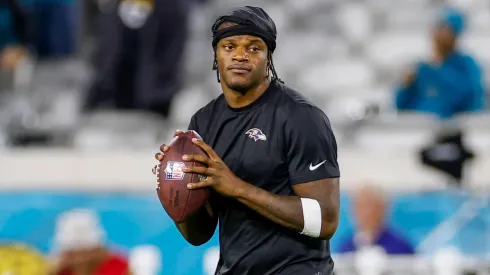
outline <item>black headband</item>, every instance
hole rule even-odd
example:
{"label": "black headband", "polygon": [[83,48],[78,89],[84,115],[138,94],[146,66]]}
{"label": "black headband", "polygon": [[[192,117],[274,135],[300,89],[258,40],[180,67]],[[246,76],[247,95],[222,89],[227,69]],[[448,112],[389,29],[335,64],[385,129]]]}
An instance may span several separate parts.
{"label": "black headband", "polygon": [[229,37],[237,35],[249,35],[256,36],[264,40],[268,47],[271,53],[275,51],[276,45],[275,36],[253,25],[246,24],[248,25],[236,25],[232,26],[219,30],[213,31],[213,38],[212,45],[215,50],[216,46],[220,40]]}

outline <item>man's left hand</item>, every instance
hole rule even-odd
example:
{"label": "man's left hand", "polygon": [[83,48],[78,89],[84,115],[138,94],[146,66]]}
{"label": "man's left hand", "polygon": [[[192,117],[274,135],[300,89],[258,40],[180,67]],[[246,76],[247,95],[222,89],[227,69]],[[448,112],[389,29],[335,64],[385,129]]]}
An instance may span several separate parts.
{"label": "man's left hand", "polygon": [[205,151],[209,157],[202,155],[184,155],[182,160],[199,162],[208,167],[189,167],[184,169],[184,172],[189,173],[194,173],[207,176],[206,179],[198,183],[192,183],[188,185],[188,189],[197,189],[205,187],[210,187],[222,195],[230,197],[237,197],[243,189],[246,183],[233,174],[233,173],[212,148],[203,141],[198,139],[193,139],[193,142]]}

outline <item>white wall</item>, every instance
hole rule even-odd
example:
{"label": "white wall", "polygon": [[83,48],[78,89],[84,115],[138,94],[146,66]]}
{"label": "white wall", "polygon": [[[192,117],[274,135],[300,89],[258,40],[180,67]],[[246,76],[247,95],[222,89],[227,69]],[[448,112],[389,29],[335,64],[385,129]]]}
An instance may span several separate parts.
{"label": "white wall", "polygon": [[[0,190],[19,190],[52,189],[94,191],[133,191],[154,192],[157,180],[151,171],[156,162],[154,158],[155,151],[150,149],[134,151],[81,151],[44,149],[32,150],[4,151],[0,153]],[[437,173],[420,165],[416,153],[412,150],[391,150],[384,152],[354,148],[339,148],[339,162],[341,166],[341,182],[343,190],[351,190],[357,186],[368,181],[374,184],[378,184],[390,190],[406,190],[435,189],[444,187],[444,179]],[[489,186],[490,180],[490,155],[481,155],[468,172],[472,185],[482,187]]]}

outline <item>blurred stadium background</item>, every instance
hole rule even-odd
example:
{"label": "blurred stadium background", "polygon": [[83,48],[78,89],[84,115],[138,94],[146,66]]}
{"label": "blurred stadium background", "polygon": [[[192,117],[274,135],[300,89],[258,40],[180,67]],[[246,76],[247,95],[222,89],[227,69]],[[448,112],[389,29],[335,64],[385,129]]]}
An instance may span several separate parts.
{"label": "blurred stadium background", "polygon": [[[161,143],[168,141],[174,130],[186,128],[192,114],[221,92],[212,68],[211,25],[216,16],[227,7],[246,4],[262,6],[275,21],[279,32],[275,63],[279,76],[289,85],[299,90],[329,114],[337,136],[342,177],[342,205],[340,226],[331,244],[338,274],[490,274],[490,116],[488,112],[459,116],[451,121],[464,129],[466,144],[477,157],[465,167],[465,175],[460,187],[443,174],[420,163],[419,150],[430,143],[440,125],[438,120],[426,114],[395,112],[393,85],[415,60],[427,58],[431,51],[430,33],[437,9],[449,1],[425,0],[254,0],[247,1],[211,0],[198,4],[188,0],[188,34],[183,57],[183,86],[176,95],[166,119],[147,111],[107,109],[88,113],[82,112],[83,99],[96,75],[90,61],[91,53],[97,47],[95,29],[101,29],[95,15],[110,1],[61,1],[73,7],[75,24],[69,29],[77,46],[74,52],[57,58],[44,58],[30,53],[13,72],[1,72],[0,109],[0,240],[3,244],[25,244],[46,255],[52,254],[57,215],[75,208],[88,208],[96,212],[106,233],[106,242],[112,248],[130,255],[139,247],[145,251],[142,261],[155,264],[153,273],[133,272],[137,274],[211,274],[216,262],[218,240],[216,236],[203,247],[193,247],[185,242],[163,210],[154,191],[155,179],[150,170],[154,165],[153,155]],[[351,208],[352,193],[367,182],[384,190],[389,202],[388,223],[400,232],[417,251],[412,256],[388,256],[375,250],[358,252],[360,256],[339,253],[343,239],[355,229]],[[467,12],[468,29],[462,38],[461,46],[480,62],[485,72],[485,81],[490,88],[490,4],[488,0],[460,0],[449,2]],[[7,270],[7,257],[0,257],[0,275]],[[157,247],[158,251],[144,248],[149,246]],[[24,274],[42,274],[31,270]]]}

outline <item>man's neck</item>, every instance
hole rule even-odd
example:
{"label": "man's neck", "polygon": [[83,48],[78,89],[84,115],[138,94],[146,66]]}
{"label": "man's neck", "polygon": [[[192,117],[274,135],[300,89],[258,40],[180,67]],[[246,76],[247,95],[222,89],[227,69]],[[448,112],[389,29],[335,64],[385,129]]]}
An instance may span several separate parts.
{"label": "man's neck", "polygon": [[233,108],[241,108],[253,103],[256,100],[266,91],[269,86],[271,82],[269,79],[265,79],[261,83],[251,89],[244,94],[238,92],[231,89],[223,83],[221,83],[222,88],[225,99],[228,105]]}
{"label": "man's neck", "polygon": [[456,50],[455,46],[450,48],[440,49],[438,50],[438,54],[440,57],[441,61],[443,61],[445,60],[453,54]]}

